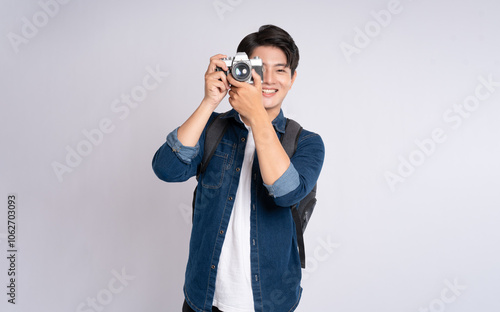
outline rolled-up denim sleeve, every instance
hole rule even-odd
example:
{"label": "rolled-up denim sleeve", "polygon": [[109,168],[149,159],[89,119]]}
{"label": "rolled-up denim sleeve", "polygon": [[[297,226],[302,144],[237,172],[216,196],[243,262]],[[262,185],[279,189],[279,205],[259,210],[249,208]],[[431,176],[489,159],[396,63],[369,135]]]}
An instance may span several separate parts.
{"label": "rolled-up denim sleeve", "polygon": [[269,193],[273,195],[274,201],[278,206],[289,207],[297,203],[305,197],[315,186],[320,174],[323,165],[325,154],[325,150],[323,142],[321,138],[318,134],[303,130],[299,138],[296,151],[290,160],[291,164],[285,173],[271,186],[266,186]]}
{"label": "rolled-up denim sleeve", "polygon": [[167,144],[181,161],[189,165],[193,159],[198,155],[199,151],[199,143],[198,141],[194,147],[185,146],[178,140],[177,133],[178,128],[169,133],[166,140]]}
{"label": "rolled-up denim sleeve", "polygon": [[300,185],[300,180],[299,175],[297,171],[291,162],[290,165],[286,171],[282,174],[283,175],[271,185],[264,184],[268,191],[271,196],[275,197],[279,197],[285,195],[289,193],[295,189]]}

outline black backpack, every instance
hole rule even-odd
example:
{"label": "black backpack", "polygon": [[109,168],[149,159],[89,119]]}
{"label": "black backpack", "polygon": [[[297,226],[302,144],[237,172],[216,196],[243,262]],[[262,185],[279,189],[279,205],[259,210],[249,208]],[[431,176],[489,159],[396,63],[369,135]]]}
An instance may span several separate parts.
{"label": "black backpack", "polygon": [[[295,222],[300,259],[302,268],[305,268],[305,252],[303,234],[305,230],[316,204],[316,191],[317,185],[315,185],[311,192],[303,199],[298,203],[291,207],[292,215]],[[228,112],[216,116],[208,126],[206,132],[203,158],[201,163],[198,168],[196,178],[198,179],[201,174],[205,172],[207,166],[223,136],[229,124],[228,119],[223,118]],[[287,118],[285,131],[280,140],[283,147],[290,159],[296,151],[300,134],[303,128],[296,121]],[[193,217],[194,215],[194,206],[196,195],[196,189],[195,187],[192,205],[193,207]]]}

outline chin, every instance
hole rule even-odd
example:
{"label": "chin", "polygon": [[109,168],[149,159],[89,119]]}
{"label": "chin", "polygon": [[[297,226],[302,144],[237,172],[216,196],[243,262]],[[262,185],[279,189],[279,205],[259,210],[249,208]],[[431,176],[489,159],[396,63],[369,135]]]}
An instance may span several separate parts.
{"label": "chin", "polygon": [[263,104],[266,109],[270,109],[275,107],[279,104],[277,104],[273,102],[264,101]]}
{"label": "chin", "polygon": [[263,104],[266,109],[273,108],[280,105],[279,101],[276,100],[278,99],[271,98],[267,98],[263,97]]}

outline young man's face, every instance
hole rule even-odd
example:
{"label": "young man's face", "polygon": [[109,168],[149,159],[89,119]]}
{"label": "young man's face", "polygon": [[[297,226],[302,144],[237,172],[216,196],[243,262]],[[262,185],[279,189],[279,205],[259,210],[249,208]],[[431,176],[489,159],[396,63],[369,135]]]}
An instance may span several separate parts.
{"label": "young man's face", "polygon": [[261,58],[263,62],[263,73],[262,94],[264,107],[268,110],[277,110],[276,115],[277,115],[284,99],[290,89],[291,89],[297,74],[296,70],[293,76],[291,74],[291,69],[286,67],[287,61],[286,56],[282,50],[276,47],[268,46],[260,46],[255,48],[250,58],[257,56]]}

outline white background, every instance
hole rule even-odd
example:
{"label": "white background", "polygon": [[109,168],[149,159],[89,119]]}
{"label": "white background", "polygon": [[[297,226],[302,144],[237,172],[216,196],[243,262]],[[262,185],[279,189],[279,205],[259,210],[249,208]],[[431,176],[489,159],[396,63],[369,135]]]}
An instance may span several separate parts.
{"label": "white background", "polygon": [[[323,137],[327,153],[318,188],[318,204],[305,236],[308,264],[303,280],[304,293],[298,311],[386,312],[419,311],[499,311],[500,255],[500,142],[500,71],[499,2],[494,0],[308,1],[243,1],[239,0],[201,1],[69,1],[55,5],[53,0],[49,16],[37,1],[1,0],[0,9],[0,195],[0,311],[180,311],[190,229],[190,209],[194,179],[182,184],[168,184],[157,179],[151,168],[151,159],[168,134],[191,114],[203,97],[203,78],[210,56],[219,53],[234,54],[241,39],[264,24],[273,23],[289,31],[302,53],[296,82],[283,104],[284,113]],[[7,302],[7,194],[17,193],[16,305]],[[452,109],[475,96],[478,88],[483,96],[463,118]],[[83,133],[97,128],[103,119],[112,129],[90,144]],[[142,88],[149,69],[162,72],[151,91]],[[141,99],[125,117],[122,94]],[[79,149],[88,155],[67,163],[68,151]],[[441,131],[441,143],[429,143],[432,131]],[[401,178],[391,187],[386,178],[389,172]],[[67,166],[58,179],[54,164]],[[480,83],[481,79],[494,81],[490,91]],[[427,142],[427,155],[414,141]],[[349,55],[340,48],[349,45],[356,51]],[[225,99],[218,111],[231,108]],[[127,277],[120,282],[115,276],[123,274]]]}

